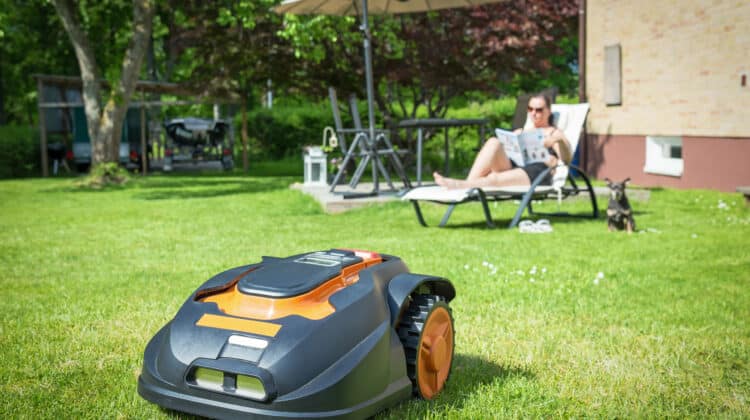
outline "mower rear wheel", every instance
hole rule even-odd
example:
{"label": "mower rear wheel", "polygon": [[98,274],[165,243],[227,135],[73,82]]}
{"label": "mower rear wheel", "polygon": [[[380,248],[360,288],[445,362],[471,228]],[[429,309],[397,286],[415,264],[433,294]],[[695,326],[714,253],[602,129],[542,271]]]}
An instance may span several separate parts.
{"label": "mower rear wheel", "polygon": [[413,295],[409,304],[398,327],[398,334],[404,346],[406,358],[408,375],[412,382],[414,394],[422,398],[429,400],[435,397],[443,388],[450,374],[454,350],[454,330],[451,310],[444,297],[436,295]]}

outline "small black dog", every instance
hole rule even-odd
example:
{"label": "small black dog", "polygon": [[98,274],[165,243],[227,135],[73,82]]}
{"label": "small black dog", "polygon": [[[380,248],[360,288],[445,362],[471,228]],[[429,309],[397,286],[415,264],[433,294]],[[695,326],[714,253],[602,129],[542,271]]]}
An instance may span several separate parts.
{"label": "small black dog", "polygon": [[635,229],[635,223],[630,205],[625,193],[626,184],[630,181],[630,177],[621,182],[613,182],[606,178],[604,178],[611,191],[609,201],[607,212],[608,224],[608,228],[610,231],[626,229],[628,233],[632,233]]}

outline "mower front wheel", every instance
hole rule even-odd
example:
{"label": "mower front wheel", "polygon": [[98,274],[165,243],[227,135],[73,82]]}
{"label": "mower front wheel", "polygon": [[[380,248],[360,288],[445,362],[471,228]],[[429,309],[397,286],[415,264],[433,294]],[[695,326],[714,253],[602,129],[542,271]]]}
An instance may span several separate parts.
{"label": "mower front wheel", "polygon": [[432,399],[443,389],[451,371],[454,348],[454,331],[453,320],[450,308],[444,297],[437,295],[425,295],[419,294],[412,296],[411,301],[403,316],[398,328],[398,334],[404,346],[407,366],[407,373],[412,382],[414,394],[428,400]]}

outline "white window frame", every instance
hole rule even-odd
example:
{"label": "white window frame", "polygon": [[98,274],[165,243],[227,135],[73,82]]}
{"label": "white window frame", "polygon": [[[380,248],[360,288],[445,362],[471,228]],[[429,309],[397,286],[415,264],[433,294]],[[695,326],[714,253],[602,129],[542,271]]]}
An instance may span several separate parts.
{"label": "white window frame", "polygon": [[643,170],[647,173],[679,177],[683,175],[684,167],[683,158],[671,158],[665,153],[665,149],[674,146],[683,146],[683,141],[681,136],[646,136],[646,162]]}

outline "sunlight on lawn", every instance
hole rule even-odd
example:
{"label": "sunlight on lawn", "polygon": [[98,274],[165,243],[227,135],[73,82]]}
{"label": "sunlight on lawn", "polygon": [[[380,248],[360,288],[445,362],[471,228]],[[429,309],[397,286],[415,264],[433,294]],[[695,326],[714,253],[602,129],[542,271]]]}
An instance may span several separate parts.
{"label": "sunlight on lawn", "polygon": [[[456,209],[449,228],[421,228],[409,203],[394,202],[335,215],[324,214],[316,202],[287,186],[297,179],[229,176],[155,176],[136,180],[123,188],[92,192],[73,189],[71,180],[0,181],[0,283],[4,298],[0,303],[0,359],[3,363],[0,417],[61,417],[65,418],[164,417],[169,415],[137,396],[136,385],[146,341],[173,316],[190,293],[210,276],[229,268],[259,261],[262,255],[280,256],[339,247],[367,249],[401,257],[413,272],[447,277],[456,285],[457,297],[452,303],[456,328],[456,358],[445,392],[433,402],[410,400],[380,414],[384,418],[619,417],[750,417],[750,305],[750,214],[740,195],[703,191],[653,190],[648,201],[633,201],[639,233],[608,233],[605,220],[553,219],[554,233],[529,236],[514,230],[484,228],[480,206],[464,205]],[[492,209],[496,219],[504,225],[516,208],[506,203]],[[444,208],[427,205],[424,217],[438,221]],[[585,209],[586,202],[571,202],[567,208]],[[539,209],[556,210],[557,203],[543,203]]]}

